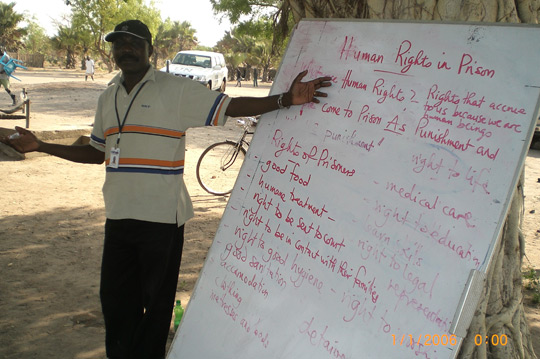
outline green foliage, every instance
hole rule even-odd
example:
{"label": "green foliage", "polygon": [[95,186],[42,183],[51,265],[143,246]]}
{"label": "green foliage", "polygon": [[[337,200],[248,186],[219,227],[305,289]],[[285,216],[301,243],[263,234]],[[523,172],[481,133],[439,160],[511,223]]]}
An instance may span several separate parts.
{"label": "green foliage", "polygon": [[158,27],[154,37],[154,66],[157,66],[158,58],[164,59],[171,59],[179,50],[190,50],[196,47],[198,40],[195,35],[196,31],[189,22],[185,21],[181,23],[177,21],[172,22],[168,17],[165,22],[161,23]]}
{"label": "green foliage", "polygon": [[24,20],[24,16],[14,11],[15,2],[7,4],[0,2],[0,45],[5,47],[7,51],[15,51],[23,46],[22,38],[27,34],[27,29],[19,26],[19,23]]}
{"label": "green foliage", "polygon": [[532,297],[533,303],[538,304],[540,304],[540,278],[539,276],[533,268],[528,268],[526,272],[523,273],[523,278],[525,279],[525,283],[524,284],[525,288],[533,292]]}
{"label": "green foliage", "polygon": [[[161,21],[161,15],[152,0],[149,4],[143,0],[64,0],[73,10],[67,19],[68,26],[57,24],[58,34],[49,40],[39,25],[21,15],[10,22],[14,23],[23,20],[29,23],[28,35],[21,39],[28,48],[28,53],[51,53],[51,48],[65,58],[66,66],[73,67],[77,58],[81,61],[87,54],[100,58],[111,72],[114,66],[110,44],[104,41],[105,35],[114,29],[115,25],[127,19],[139,19],[147,24],[154,37],[153,41],[154,49],[153,62],[155,67],[174,56],[180,50],[193,49],[219,51],[225,54],[227,63],[234,68],[238,66],[256,67],[267,69],[277,65],[283,49],[284,39],[275,40],[275,19],[284,1],[220,0],[211,0],[215,12],[221,12],[230,18],[233,23],[237,23],[241,17],[248,20],[240,22],[234,31],[225,35],[215,48],[211,48],[199,46],[196,31],[189,22],[181,22],[169,20]],[[0,11],[6,7],[13,8],[14,4],[4,5],[0,4]],[[1,36],[9,32],[2,31]],[[6,19],[14,18],[6,15]],[[0,26],[5,23],[0,20]]]}
{"label": "green foliage", "polygon": [[27,28],[27,35],[23,39],[24,46],[27,53],[32,54],[40,54],[45,55],[50,51],[51,47],[51,39],[45,34],[45,30],[36,22],[27,20],[29,24]]}
{"label": "green foliage", "polygon": [[70,5],[72,10],[72,27],[76,27],[89,35],[89,42],[88,47],[100,56],[102,60],[108,67],[109,71],[113,71],[113,62],[111,48],[104,40],[104,36],[113,30],[116,25],[121,22],[128,19],[139,19],[148,25],[151,32],[155,34],[158,27],[161,21],[159,12],[152,3],[148,6],[141,0],[70,0],[65,3]]}
{"label": "green foliage", "polygon": [[242,22],[237,26],[235,30],[235,34],[241,36],[249,35],[260,39],[272,39],[273,31],[272,20],[266,16],[253,20]]}
{"label": "green foliage", "polygon": [[58,50],[64,53],[66,58],[65,67],[69,69],[76,69],[76,55],[81,52],[82,47],[84,43],[84,33],[81,29],[73,27],[68,27],[60,26],[58,33],[52,40],[53,46]]}
{"label": "green foliage", "polygon": [[277,48],[273,46],[273,22],[268,16],[263,16],[256,19],[240,23],[231,33],[227,32],[225,36],[217,44],[216,49],[224,54],[227,64],[230,65],[229,72],[231,77],[235,74],[234,70],[238,67],[246,67],[247,69],[254,68],[262,69],[263,82],[268,79],[268,74],[270,69],[278,65],[281,54],[282,47]]}
{"label": "green foliage", "polygon": [[289,2],[281,0],[209,0],[212,4],[214,11],[221,14],[229,19],[231,23],[235,24],[239,23],[241,19],[244,23],[251,23],[256,24],[262,20],[265,24],[264,28],[255,28],[256,31],[265,31],[273,41],[272,52],[278,54],[282,52],[281,50],[289,35],[289,30],[294,25],[294,20],[289,10]]}
{"label": "green foliage", "polygon": [[200,45],[196,45],[193,49],[193,50],[208,51],[214,51],[214,48],[209,46]]}
{"label": "green foliage", "polygon": [[225,54],[227,62],[234,68],[238,67],[240,63],[245,64],[247,68],[252,67],[263,68],[263,81],[267,79],[269,69],[277,66],[287,43],[288,31],[294,22],[288,11],[286,2],[279,0],[210,0],[216,13],[221,13],[234,24],[239,22],[242,17],[250,20],[240,22],[231,35],[227,34],[218,44],[217,48]]}
{"label": "green foliage", "polygon": [[283,0],[210,0],[214,10],[217,13],[222,13],[227,17],[228,17],[231,23],[238,23],[242,17],[250,17],[252,20],[268,14],[275,14],[283,5]]}

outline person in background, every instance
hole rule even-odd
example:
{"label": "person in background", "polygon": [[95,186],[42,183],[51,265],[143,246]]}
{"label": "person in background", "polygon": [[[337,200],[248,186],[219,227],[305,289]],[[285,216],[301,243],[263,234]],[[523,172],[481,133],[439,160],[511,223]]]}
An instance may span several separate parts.
{"label": "person in background", "polygon": [[85,76],[85,81],[87,81],[89,75],[93,81],[94,79],[95,65],[93,60],[88,56],[86,58],[85,65],[86,69]]}
{"label": "person in background", "polygon": [[[11,98],[12,100],[12,106],[16,106],[17,104],[17,97],[11,92],[10,85],[10,77],[6,72],[4,69],[4,65],[0,62],[0,86],[3,86],[5,90]],[[2,49],[0,49],[0,57],[2,60],[2,62],[7,63],[10,59],[9,55]]]}
{"label": "person in background", "polygon": [[255,67],[253,71],[253,83],[254,87],[258,87],[258,69]]}
{"label": "person in background", "polygon": [[153,52],[151,33],[146,25],[138,20],[127,20],[117,25],[113,32],[106,35],[105,40],[112,43],[112,55],[121,71],[99,98],[90,144],[77,146],[46,143],[24,128],[16,127],[19,138],[1,138],[0,141],[23,153],[38,151],[76,162],[100,164],[105,163],[106,175],[103,191],[106,213],[105,234],[101,273],[100,296],[105,323],[105,341],[107,357],[118,359],[151,359],[164,358],[176,292],[184,237],[184,224],[193,214],[193,208],[183,180],[186,129],[198,126],[224,125],[227,117],[252,116],[310,102],[319,103],[318,97],[327,97],[319,88],[331,86],[330,77],[322,77],[302,83],[307,71],[302,72],[294,79],[288,92],[266,97],[244,97],[230,98],[225,94],[209,90],[194,81],[155,70],[150,64],[149,59]]}
{"label": "person in background", "polygon": [[240,68],[237,68],[236,71],[236,76],[237,80],[236,87],[241,87],[242,84],[241,83],[242,77]]}

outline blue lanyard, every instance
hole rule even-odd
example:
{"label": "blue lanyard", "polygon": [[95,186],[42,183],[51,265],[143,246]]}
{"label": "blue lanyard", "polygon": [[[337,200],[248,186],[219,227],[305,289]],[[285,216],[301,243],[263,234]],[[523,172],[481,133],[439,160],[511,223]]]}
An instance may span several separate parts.
{"label": "blue lanyard", "polygon": [[147,80],[140,86],[135,94],[132,99],[128,107],[123,120],[124,121],[120,122],[120,118],[118,113],[117,102],[118,90],[119,92],[120,84],[117,88],[115,95],[115,109],[118,126],[119,129],[116,143],[115,148],[118,148],[119,142],[120,144],[121,134],[126,121],[132,105],[139,93],[147,82],[149,81]]}

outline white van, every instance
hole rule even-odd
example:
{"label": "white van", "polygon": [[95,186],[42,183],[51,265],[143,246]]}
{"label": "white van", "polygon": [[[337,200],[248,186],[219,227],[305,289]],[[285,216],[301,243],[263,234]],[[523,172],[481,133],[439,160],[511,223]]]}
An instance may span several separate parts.
{"label": "white van", "polygon": [[[220,53],[204,51],[187,50],[178,52],[174,58],[169,64],[169,72],[177,76],[187,77],[199,82],[204,85],[213,90],[225,91],[228,72],[223,55]],[[167,72],[167,67],[163,67],[160,71]]]}

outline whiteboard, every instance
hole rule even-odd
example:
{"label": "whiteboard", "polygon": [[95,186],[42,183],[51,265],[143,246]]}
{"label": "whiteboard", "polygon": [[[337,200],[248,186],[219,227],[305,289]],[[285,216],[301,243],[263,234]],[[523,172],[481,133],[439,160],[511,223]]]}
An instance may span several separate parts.
{"label": "whiteboard", "polygon": [[485,273],[528,149],[537,115],[540,83],[540,32],[537,26],[317,20],[301,22],[295,29],[271,92],[275,94],[287,91],[298,72],[308,69],[308,79],[329,75],[333,82],[320,104],[311,104],[266,114],[261,120],[179,330],[167,358],[451,358],[455,356],[460,341],[449,332],[471,269]]}

